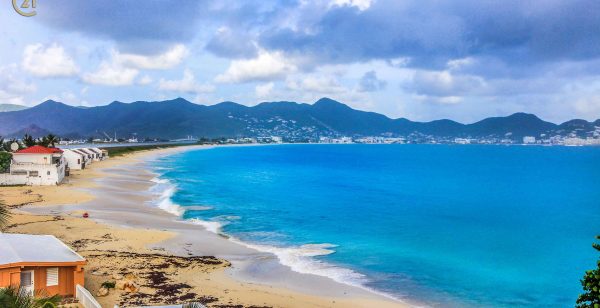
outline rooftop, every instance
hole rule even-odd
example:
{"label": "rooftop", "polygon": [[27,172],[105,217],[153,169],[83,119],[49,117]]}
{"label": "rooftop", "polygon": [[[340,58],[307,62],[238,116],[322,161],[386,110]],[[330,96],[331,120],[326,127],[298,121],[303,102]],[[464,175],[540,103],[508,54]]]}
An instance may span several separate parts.
{"label": "rooftop", "polygon": [[7,264],[22,263],[44,263],[48,262],[55,263],[69,263],[86,261],[86,260],[55,237],[51,235],[39,235],[17,234],[0,233],[0,260],[0,267]]}
{"label": "rooftop", "polygon": [[47,154],[62,153],[63,151],[57,148],[48,148],[43,146],[37,145],[24,149],[20,150],[14,153],[23,154]]}

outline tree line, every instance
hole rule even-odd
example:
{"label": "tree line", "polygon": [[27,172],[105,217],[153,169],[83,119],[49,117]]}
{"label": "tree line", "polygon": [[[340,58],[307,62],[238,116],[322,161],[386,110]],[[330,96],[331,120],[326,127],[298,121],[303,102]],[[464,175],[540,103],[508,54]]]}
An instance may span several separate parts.
{"label": "tree line", "polygon": [[0,135],[0,151],[4,151],[9,152],[11,151],[11,145],[16,142],[19,146],[19,149],[21,149],[33,146],[38,145],[46,147],[55,147],[59,143],[60,139],[56,135],[50,134],[39,138],[35,138],[29,134],[25,134],[23,138],[19,140],[15,138],[9,139],[5,139]]}

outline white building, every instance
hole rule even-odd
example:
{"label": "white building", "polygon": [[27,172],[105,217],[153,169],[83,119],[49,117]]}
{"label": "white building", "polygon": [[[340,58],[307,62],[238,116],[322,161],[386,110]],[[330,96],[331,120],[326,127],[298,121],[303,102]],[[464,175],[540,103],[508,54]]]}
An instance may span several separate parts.
{"label": "white building", "polygon": [[0,186],[11,185],[57,185],[61,183],[65,176],[66,164],[64,159],[62,150],[55,148],[48,148],[41,146],[33,146],[26,149],[21,150],[14,153],[12,159],[9,173],[0,174]]}
{"label": "white building", "polygon": [[99,161],[103,159],[101,159],[102,153],[99,149],[97,150],[94,149],[96,148],[82,148],[85,150],[90,153],[91,153],[93,161]]}
{"label": "white building", "polygon": [[67,165],[70,170],[81,170],[85,168],[86,164],[86,160],[83,154],[74,151],[69,149],[64,149],[63,151],[63,155],[66,161]]}
{"label": "white building", "polygon": [[85,149],[78,148],[76,149],[71,149],[74,151],[83,155],[85,160],[86,166],[91,164],[93,161],[93,155],[87,151],[83,150]]}
{"label": "white building", "polygon": [[526,144],[535,144],[536,142],[536,138],[532,136],[524,136],[523,139],[523,143]]}
{"label": "white building", "polygon": [[97,154],[98,160],[104,160],[108,158],[108,151],[99,149],[100,148],[89,148],[89,149]]}

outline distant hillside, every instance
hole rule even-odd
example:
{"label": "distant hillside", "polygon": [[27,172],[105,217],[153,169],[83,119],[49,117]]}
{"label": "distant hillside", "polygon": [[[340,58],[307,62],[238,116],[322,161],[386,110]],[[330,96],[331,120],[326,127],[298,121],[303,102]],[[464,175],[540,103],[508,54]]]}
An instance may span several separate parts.
{"label": "distant hillside", "polygon": [[326,98],[320,99],[312,105],[292,102],[266,102],[250,108],[230,101],[211,106],[198,105],[181,98],[172,100],[152,102],[141,101],[130,103],[114,102],[108,105],[88,108],[80,108],[49,100],[29,109],[0,114],[0,135],[19,137],[33,125],[38,132],[49,132],[66,137],[102,137],[107,135],[127,138],[131,136],[174,139],[189,136],[214,138],[219,137],[243,137],[280,136],[297,140],[327,136],[403,136],[419,134],[442,137],[490,137],[519,139],[523,136],[560,133],[565,134],[575,132],[583,134],[593,131],[600,122],[591,123],[584,120],[572,120],[559,125],[544,121],[532,114],[518,113],[505,117],[488,118],[472,124],[463,124],[449,120],[439,120],[428,122],[415,122],[404,118],[392,119],[378,113],[355,110],[339,102]]}
{"label": "distant hillside", "polygon": [[45,136],[46,136],[52,132],[49,131],[39,127],[33,124],[31,125],[11,134],[10,133],[10,137],[23,137],[26,133],[34,138],[39,138]]}
{"label": "distant hillside", "polygon": [[6,112],[23,110],[28,108],[28,107],[20,105],[12,104],[0,104],[0,112]]}

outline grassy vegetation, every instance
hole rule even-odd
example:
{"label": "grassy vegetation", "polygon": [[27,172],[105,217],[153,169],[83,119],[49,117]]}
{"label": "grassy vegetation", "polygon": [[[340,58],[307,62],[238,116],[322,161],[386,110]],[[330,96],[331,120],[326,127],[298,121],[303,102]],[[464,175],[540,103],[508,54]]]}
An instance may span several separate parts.
{"label": "grassy vegetation", "polygon": [[189,143],[185,143],[181,144],[162,144],[152,145],[130,146],[125,146],[113,147],[101,148],[108,151],[109,157],[113,157],[120,156],[140,151],[169,148],[178,147],[182,146],[193,145]]}

